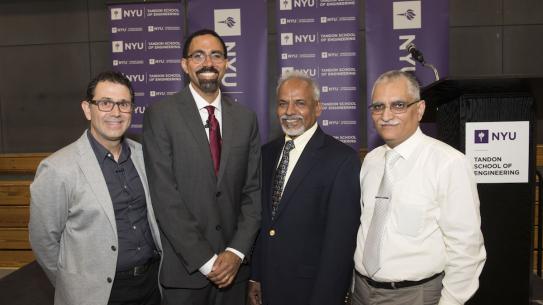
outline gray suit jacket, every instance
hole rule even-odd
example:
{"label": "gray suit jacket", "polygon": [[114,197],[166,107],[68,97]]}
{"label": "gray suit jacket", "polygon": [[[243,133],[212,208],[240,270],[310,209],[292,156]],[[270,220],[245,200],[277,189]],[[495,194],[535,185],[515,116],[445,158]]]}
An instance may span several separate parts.
{"label": "gray suit jacket", "polygon": [[[42,267],[55,288],[55,304],[83,304],[102,305],[107,304],[115,275],[118,243],[115,215],[109,192],[100,167],[85,132],[77,141],[61,149],[42,161],[39,166],[34,180],[30,188],[31,198],[29,232],[31,245],[38,262]],[[156,246],[161,250],[161,245],[157,226],[151,204],[141,145],[127,138],[131,151],[131,159],[141,179],[145,191],[149,223]]]}
{"label": "gray suit jacket", "polygon": [[[251,249],[260,225],[260,143],[256,115],[248,109],[223,97],[222,102],[222,147],[219,174],[215,176],[208,140],[201,118],[188,86],[182,91],[159,102],[146,109],[144,121],[143,143],[147,172],[149,176],[151,195],[161,234],[164,253],[160,279],[162,284],[167,287],[190,288],[204,287],[210,282],[197,270],[215,254],[224,251],[226,247],[231,247],[245,254],[247,259],[250,255]],[[235,281],[248,280],[249,274],[248,266],[243,264]]]}

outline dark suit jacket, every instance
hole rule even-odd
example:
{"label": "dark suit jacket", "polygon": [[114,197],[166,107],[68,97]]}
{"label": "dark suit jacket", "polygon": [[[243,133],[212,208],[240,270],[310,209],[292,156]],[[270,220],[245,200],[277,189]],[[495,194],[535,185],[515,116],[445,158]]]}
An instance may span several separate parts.
{"label": "dark suit jacket", "polygon": [[[201,118],[190,90],[186,88],[180,92],[156,103],[146,110],[144,118],[143,141],[145,161],[148,173],[151,195],[163,243],[164,253],[160,276],[161,282],[165,287],[190,288],[202,288],[210,282],[197,270],[215,254],[221,253],[227,247],[231,247],[249,256],[251,247],[257,234],[260,223],[260,187],[260,163],[261,159],[259,137],[256,115],[246,108],[223,97],[222,101],[222,148],[219,174],[215,176],[208,141]],[[235,281],[247,280],[250,274],[247,265],[242,265]]]}
{"label": "dark suit jacket", "polygon": [[[306,146],[287,183],[274,221],[271,220],[271,200],[272,182],[284,142],[284,137],[264,145],[262,152],[263,163],[262,212],[262,224],[254,252],[252,264],[252,279],[261,283],[264,305],[312,304],[333,305],[342,304],[352,278],[353,266],[353,256],[356,245],[356,236],[360,221],[360,188],[359,181],[360,161],[356,152],[346,145],[327,135],[318,128]],[[274,230],[274,236],[270,235],[270,230]]]}

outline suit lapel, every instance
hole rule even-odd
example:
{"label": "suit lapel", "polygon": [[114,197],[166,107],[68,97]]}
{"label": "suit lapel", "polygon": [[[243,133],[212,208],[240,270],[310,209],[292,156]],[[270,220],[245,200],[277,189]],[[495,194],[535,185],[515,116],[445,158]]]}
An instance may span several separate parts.
{"label": "suit lapel", "polygon": [[289,178],[283,192],[279,205],[275,220],[279,219],[281,213],[289,203],[291,198],[295,193],[297,189],[312,168],[319,163],[319,150],[324,144],[324,135],[318,126],[317,129],[304,149]]}
{"label": "suit lapel", "polygon": [[188,128],[192,134],[196,144],[203,157],[207,160],[209,174],[215,179],[215,177],[209,144],[205,130],[203,127],[201,117],[196,105],[196,103],[192,95],[188,86],[181,92],[181,97],[178,106],[182,122],[185,122]]}
{"label": "suit lapel", "polygon": [[225,170],[231,148],[231,144],[233,140],[233,118],[232,107],[231,102],[222,98],[222,113],[221,140],[222,138],[220,164],[218,176],[218,184],[220,184]]}
{"label": "suit lapel", "polygon": [[115,236],[117,235],[115,216],[111,199],[108,188],[99,164],[85,132],[82,137],[81,136],[77,142],[77,146],[79,151],[79,158],[77,162],[90,188],[95,195],[98,203],[102,208],[110,223],[113,229]]}

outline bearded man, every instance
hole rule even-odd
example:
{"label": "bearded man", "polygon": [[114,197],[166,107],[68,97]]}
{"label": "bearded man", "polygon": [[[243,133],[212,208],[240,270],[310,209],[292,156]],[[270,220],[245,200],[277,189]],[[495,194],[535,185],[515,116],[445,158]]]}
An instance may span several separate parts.
{"label": "bearded man", "polygon": [[144,154],[150,183],[150,189],[164,247],[163,260],[160,273],[164,304],[227,305],[245,304],[247,281],[250,273],[247,260],[260,225],[260,142],[256,115],[250,110],[221,94],[220,83],[228,66],[227,51],[224,41],[215,31],[204,29],[189,35],[184,45],[181,64],[191,83],[182,91],[155,104],[146,110],[143,129]]}

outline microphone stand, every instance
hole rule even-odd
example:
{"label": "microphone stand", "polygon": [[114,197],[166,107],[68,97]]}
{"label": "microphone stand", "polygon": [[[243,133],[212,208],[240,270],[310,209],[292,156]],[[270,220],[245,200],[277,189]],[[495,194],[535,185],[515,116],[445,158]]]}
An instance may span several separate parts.
{"label": "microphone stand", "polygon": [[421,64],[425,67],[430,68],[433,72],[435,77],[435,81],[438,81],[440,78],[437,70],[434,65],[423,62]]}

